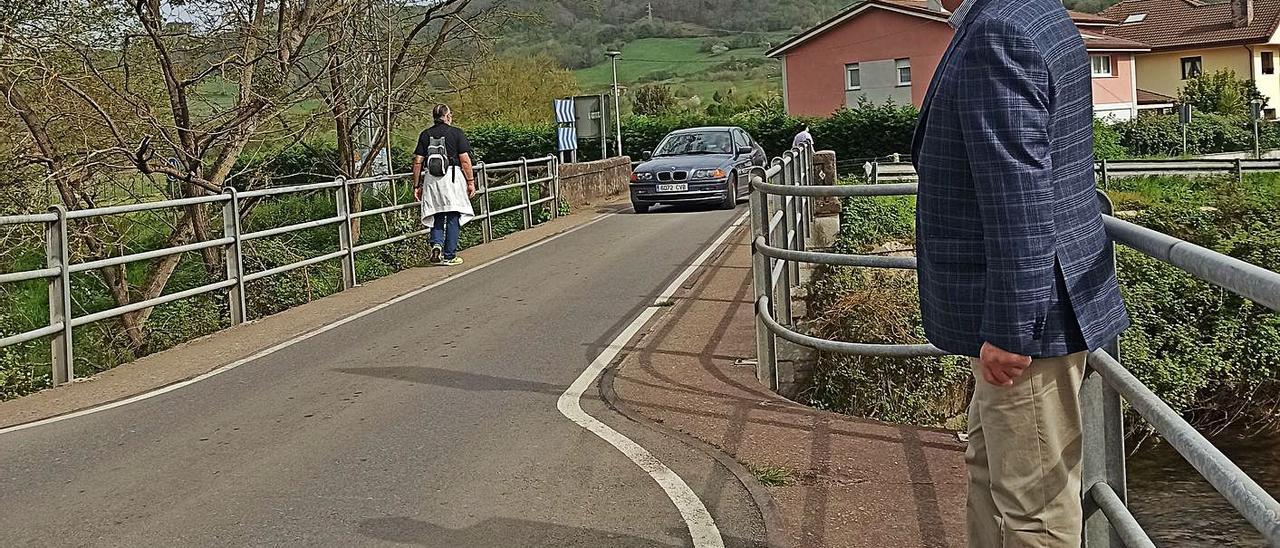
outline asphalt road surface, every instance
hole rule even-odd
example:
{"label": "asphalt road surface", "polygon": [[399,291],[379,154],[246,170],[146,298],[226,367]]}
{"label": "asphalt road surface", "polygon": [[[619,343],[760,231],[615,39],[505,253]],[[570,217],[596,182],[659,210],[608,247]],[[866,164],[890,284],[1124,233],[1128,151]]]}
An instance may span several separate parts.
{"label": "asphalt road surface", "polygon": [[[0,546],[242,546],[249,545],[501,547],[526,546],[692,546],[689,530],[673,502],[646,472],[609,444],[559,414],[556,400],[622,329],[741,213],[726,211],[656,211],[647,215],[618,215],[240,367],[172,392],[103,412],[0,435]],[[647,449],[682,478],[710,510],[726,546],[763,546],[763,522],[745,490],[710,457],[614,414],[589,389],[582,408]]]}

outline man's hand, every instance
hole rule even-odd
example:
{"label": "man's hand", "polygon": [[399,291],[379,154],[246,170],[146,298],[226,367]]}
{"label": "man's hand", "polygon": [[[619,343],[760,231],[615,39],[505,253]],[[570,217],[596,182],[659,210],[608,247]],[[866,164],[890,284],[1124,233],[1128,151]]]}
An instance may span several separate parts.
{"label": "man's hand", "polygon": [[467,187],[468,197],[473,199],[477,192],[476,184],[474,180],[468,180],[467,183]]}
{"label": "man's hand", "polygon": [[422,185],[415,183],[414,187],[414,191],[415,201],[422,201],[423,190]]}
{"label": "man's hand", "polygon": [[982,346],[979,360],[984,380],[990,384],[998,386],[1011,386],[1016,378],[1021,376],[1027,367],[1031,364],[1032,360],[1029,356],[1025,356],[1005,351],[988,342]]}

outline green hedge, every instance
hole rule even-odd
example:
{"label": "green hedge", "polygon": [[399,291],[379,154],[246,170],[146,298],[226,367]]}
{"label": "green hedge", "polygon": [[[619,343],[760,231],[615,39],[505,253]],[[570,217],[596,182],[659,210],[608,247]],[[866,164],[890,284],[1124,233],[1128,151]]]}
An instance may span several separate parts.
{"label": "green hedge", "polygon": [[[1134,157],[1176,157],[1182,155],[1182,128],[1176,115],[1143,115],[1134,119],[1095,129],[1096,140],[1108,144],[1107,148],[1098,147],[1098,157],[1116,158],[1116,154]],[[1239,117],[1214,114],[1201,114],[1194,117],[1187,129],[1187,151],[1189,155],[1196,155],[1226,152],[1249,151],[1253,149],[1253,130],[1250,121]],[[1260,141],[1263,149],[1272,149],[1280,147],[1280,132],[1274,123],[1266,122],[1260,126]],[[1123,151],[1115,150],[1114,145],[1119,146]]]}

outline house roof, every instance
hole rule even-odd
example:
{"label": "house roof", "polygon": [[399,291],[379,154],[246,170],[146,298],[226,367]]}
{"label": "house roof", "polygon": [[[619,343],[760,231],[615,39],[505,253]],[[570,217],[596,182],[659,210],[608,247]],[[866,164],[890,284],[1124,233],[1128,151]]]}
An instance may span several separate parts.
{"label": "house roof", "polygon": [[1156,105],[1173,104],[1177,102],[1176,98],[1166,95],[1138,88],[1136,91],[1136,100],[1139,105]]}
{"label": "house roof", "polygon": [[[927,0],[864,0],[849,5],[832,17],[789,39],[765,53],[769,57],[776,57],[797,46],[821,34],[870,9],[881,9],[945,23],[949,20],[950,14],[929,9]],[[1078,26],[1091,27],[1109,27],[1117,25],[1117,21],[1103,14],[1091,14],[1069,10],[1068,12],[1072,19]]]}
{"label": "house roof", "polygon": [[1089,51],[1109,51],[1132,52],[1146,52],[1151,50],[1150,46],[1140,42],[1111,36],[1095,32],[1088,32],[1082,31],[1082,36],[1084,39],[1086,47]]}
{"label": "house roof", "polygon": [[1145,18],[1140,22],[1115,26],[1104,30],[1110,36],[1139,41],[1150,45],[1154,51],[1263,43],[1267,43],[1275,33],[1280,22],[1280,1],[1253,1],[1254,16],[1251,24],[1243,27],[1233,27],[1231,1],[1209,3],[1198,0],[1125,0],[1103,11],[1102,15],[1121,21],[1131,16],[1145,14]]}

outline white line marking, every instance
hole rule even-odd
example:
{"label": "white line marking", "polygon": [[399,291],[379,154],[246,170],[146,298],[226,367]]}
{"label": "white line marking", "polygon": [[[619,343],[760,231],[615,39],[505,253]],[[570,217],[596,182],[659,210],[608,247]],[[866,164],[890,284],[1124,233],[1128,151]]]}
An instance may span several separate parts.
{"label": "white line marking", "polygon": [[120,407],[165,394],[221,374],[362,318],[424,293],[430,290],[484,269],[498,263],[517,256],[597,223],[617,213],[606,213],[580,225],[554,235],[464,271],[457,273],[373,307],[299,335],[293,338],[221,367],[190,379],[148,392],[110,403],[36,421],[0,429],[0,435],[80,417]]}
{"label": "white line marking", "polygon": [[658,296],[654,303],[639,314],[606,348],[559,398],[557,407],[563,415],[613,446],[652,477],[672,501],[686,523],[695,548],[724,548],[724,543],[714,520],[695,492],[672,470],[637,443],[586,413],[581,406],[581,398],[602,372],[618,355],[635,335],[661,308],[657,304],[668,300],[689,277],[703,266],[703,262],[748,218],[747,213],[737,219]]}

